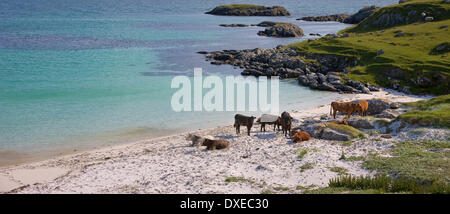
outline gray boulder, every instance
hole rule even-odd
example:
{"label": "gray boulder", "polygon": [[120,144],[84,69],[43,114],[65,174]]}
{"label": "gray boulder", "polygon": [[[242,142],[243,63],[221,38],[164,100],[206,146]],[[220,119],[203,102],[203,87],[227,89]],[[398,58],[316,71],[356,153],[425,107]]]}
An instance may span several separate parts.
{"label": "gray boulder", "polygon": [[[368,103],[368,107],[367,114],[370,115],[374,115],[379,114],[386,110],[391,108],[391,102],[387,100],[379,99],[372,99],[370,100],[366,100]],[[357,101],[352,101],[355,102],[359,102],[363,100],[355,100]]]}
{"label": "gray boulder", "polygon": [[328,128],[324,129],[323,130],[320,138],[323,139],[328,140],[345,141],[351,140],[352,138],[350,135],[344,134],[332,129],[326,129]]}
{"label": "gray boulder", "polygon": [[350,120],[349,119],[348,124],[353,127],[357,129],[374,129],[375,127],[374,121],[371,120],[366,118],[362,118],[364,119]]}
{"label": "gray boulder", "polygon": [[308,125],[300,128],[302,129],[302,130],[310,134],[311,137],[318,138],[321,136],[323,128],[319,123],[315,123],[315,124]]}
{"label": "gray boulder", "polygon": [[380,113],[375,115],[375,117],[380,118],[384,118],[393,119],[400,115],[400,113],[394,110],[390,109],[388,109],[384,110],[384,111]]}

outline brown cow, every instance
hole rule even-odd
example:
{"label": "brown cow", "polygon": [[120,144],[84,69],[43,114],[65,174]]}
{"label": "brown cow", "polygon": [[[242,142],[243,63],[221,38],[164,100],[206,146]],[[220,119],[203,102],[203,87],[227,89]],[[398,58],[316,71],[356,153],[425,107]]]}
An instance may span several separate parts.
{"label": "brown cow", "polygon": [[203,141],[202,146],[207,146],[208,151],[209,150],[224,149],[229,148],[230,144],[229,141],[223,139],[215,140],[207,139],[207,138]]}
{"label": "brown cow", "polygon": [[330,111],[330,115],[332,114],[334,118],[335,119],[338,111],[342,113],[347,113],[347,118],[350,118],[350,115],[355,112],[360,112],[361,110],[361,105],[360,107],[359,103],[347,102],[332,102],[331,105]]}
{"label": "brown cow", "polygon": [[264,132],[266,131],[265,127],[266,123],[268,125],[272,125],[273,123],[274,127],[274,132],[278,126],[278,130],[280,130],[281,122],[281,117],[277,117],[279,118],[276,121],[272,122],[261,122],[261,118],[258,118],[256,122],[261,124],[260,132],[261,131],[265,130],[264,131]]}
{"label": "brown cow", "polygon": [[292,118],[289,113],[285,112],[284,111],[281,115],[281,121],[282,131],[285,135],[286,138],[289,131],[290,134],[291,133],[292,119]]}
{"label": "brown cow", "polygon": [[240,125],[242,125],[247,126],[248,134],[250,137],[250,132],[251,128],[253,125],[255,117],[251,116],[252,117],[245,116],[241,114],[236,114],[235,117],[235,121],[234,126],[236,129],[236,134],[239,134],[240,132]]}
{"label": "brown cow", "polygon": [[310,134],[304,131],[300,130],[296,131],[297,130],[293,130],[292,133],[293,142],[297,143],[310,140]]}
{"label": "brown cow", "polygon": [[366,100],[362,100],[362,101],[357,104],[359,104],[361,108],[359,112],[360,116],[366,116],[367,114],[368,106],[368,102]]}

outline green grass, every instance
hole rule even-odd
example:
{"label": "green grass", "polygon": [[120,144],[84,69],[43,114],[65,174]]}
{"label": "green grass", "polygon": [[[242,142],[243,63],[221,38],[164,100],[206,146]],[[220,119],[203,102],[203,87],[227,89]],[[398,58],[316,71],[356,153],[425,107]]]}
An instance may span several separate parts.
{"label": "green grass", "polygon": [[343,146],[350,146],[354,143],[351,141],[345,141],[343,144]]}
{"label": "green grass", "polygon": [[387,157],[373,156],[363,162],[363,167],[367,168],[370,170],[375,170],[379,173],[391,175],[399,179],[414,180],[422,184],[441,183],[448,185],[450,185],[450,152],[448,152],[450,145],[449,141],[444,142],[424,141],[408,141],[396,143],[394,148],[390,151],[393,157]]}
{"label": "green grass", "polygon": [[[337,38],[329,37],[325,37],[308,42],[306,41],[292,44],[287,46],[304,55],[311,53],[341,56],[357,60],[359,65],[348,69],[351,71],[345,76],[351,79],[384,87],[391,87],[392,83],[397,82],[403,87],[408,85],[410,92],[418,94],[433,94],[440,95],[450,93],[450,56],[445,56],[441,54],[431,54],[436,47],[441,44],[449,41],[449,27],[439,30],[440,26],[446,25],[450,26],[450,11],[446,15],[436,19],[441,21],[428,22],[424,23],[420,22],[386,29],[370,28],[366,29],[367,33],[359,30],[358,26],[362,26],[365,21],[353,28],[346,29],[343,33],[349,33],[348,37]],[[427,87],[421,87],[416,83],[419,76],[429,78],[434,84]],[[405,32],[405,36],[395,37],[397,31]],[[385,52],[377,57],[377,51],[381,49]],[[391,71],[395,69],[402,70],[396,75]],[[401,4],[394,7],[405,7],[405,4]],[[442,7],[449,9],[450,5],[448,4]],[[382,8],[377,10],[383,12],[385,9]],[[389,74],[392,79],[388,80]],[[434,2],[433,5],[438,3]]]}
{"label": "green grass", "polygon": [[347,157],[346,160],[349,161],[361,161],[366,160],[366,157],[362,156],[349,156],[351,157]]}
{"label": "green grass", "polygon": [[262,194],[276,194],[276,192],[269,190],[265,190],[260,193]]}
{"label": "green grass", "polygon": [[358,177],[349,175],[351,176],[342,176],[332,179],[330,179],[328,187],[333,188],[341,188],[352,191],[357,190],[361,191],[368,190],[372,191],[377,190],[376,192],[381,193],[389,192],[392,193],[442,193],[446,194],[450,193],[450,187],[446,184],[436,181],[431,183],[425,184],[421,183],[416,180],[410,179],[394,179],[389,176],[385,175],[377,175],[373,177],[367,176],[362,176]]}
{"label": "green grass", "polygon": [[276,191],[289,191],[290,189],[291,188],[280,186],[278,187],[277,187],[272,188]]}
{"label": "green grass", "polygon": [[365,138],[365,134],[361,131],[351,126],[342,124],[333,124],[329,123],[331,124],[327,124],[327,127],[331,129],[335,130],[339,132],[347,134],[353,137],[354,138]]}
{"label": "green grass", "polygon": [[300,172],[303,172],[310,169],[313,169],[315,165],[314,163],[309,163],[302,165],[300,168]]}
{"label": "green grass", "polygon": [[297,149],[295,153],[298,154],[297,159],[300,160],[304,158],[308,152],[308,150],[306,149]]}
{"label": "green grass", "polygon": [[251,179],[246,178],[242,177],[226,177],[225,180],[226,183],[237,182],[246,182],[253,183],[255,182]]}
{"label": "green grass", "polygon": [[430,109],[438,107],[445,104],[450,104],[450,95],[444,95],[442,96],[438,96],[428,100],[424,100],[415,102],[405,103],[403,105],[419,109],[420,110],[430,110]]}
{"label": "green grass", "polygon": [[344,152],[343,150],[339,159],[340,160],[346,160],[346,157]]}
{"label": "green grass", "polygon": [[442,95],[444,96],[439,96],[429,100],[425,101],[421,101],[410,103],[403,104],[414,108],[415,110],[410,111],[403,114],[399,115],[399,119],[412,124],[417,124],[423,126],[428,126],[443,127],[450,128],[450,95]]}
{"label": "green grass", "polygon": [[330,171],[338,173],[338,175],[346,175],[348,172],[349,171],[345,168],[341,167],[329,167]]}
{"label": "green grass", "polygon": [[308,186],[302,186],[300,185],[296,186],[296,190],[301,190],[303,191],[312,189],[317,187],[317,185],[313,184],[312,184]]}

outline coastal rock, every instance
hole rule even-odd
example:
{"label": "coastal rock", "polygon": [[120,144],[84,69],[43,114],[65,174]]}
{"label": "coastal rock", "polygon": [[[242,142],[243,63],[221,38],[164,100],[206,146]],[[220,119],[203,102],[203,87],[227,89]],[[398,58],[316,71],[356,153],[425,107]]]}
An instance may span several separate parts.
{"label": "coastal rock", "polygon": [[385,50],[381,49],[377,51],[376,55],[378,56],[384,53],[384,51]]}
{"label": "coastal rock", "polygon": [[320,139],[331,140],[342,141],[346,141],[351,140],[352,137],[351,136],[337,131],[332,129],[326,128],[322,131],[320,138]]}
{"label": "coastal rock", "polygon": [[432,86],[434,84],[429,78],[421,76],[418,76],[417,79],[416,83],[420,86],[420,87],[425,88]]}
{"label": "coastal rock", "polygon": [[427,22],[433,21],[434,19],[434,17],[425,17],[424,21],[425,20]]}
{"label": "coastal rock", "polygon": [[316,123],[302,127],[301,128],[301,129],[309,134],[310,134],[311,137],[318,138],[320,137],[322,133],[323,127],[322,125],[318,123]]}
{"label": "coastal rock", "polygon": [[367,6],[361,9],[356,13],[347,18],[342,22],[350,24],[355,24],[359,23],[366,18],[371,15],[375,12],[376,8],[375,6]]}
{"label": "coastal rock", "polygon": [[332,15],[320,16],[313,17],[311,16],[307,17],[303,17],[296,20],[311,21],[320,21],[318,22],[327,21],[331,21],[342,22],[346,19],[350,17],[350,15],[346,14],[336,14]]}
{"label": "coastal rock", "polygon": [[208,12],[205,13],[208,14],[217,15],[232,16],[290,16],[290,14],[284,7],[280,6],[266,7],[264,6],[254,5],[238,4],[235,4],[231,5],[225,5],[219,6]]}
{"label": "coastal rock", "polygon": [[269,21],[263,21],[263,22],[256,24],[256,26],[263,27],[269,27],[273,26],[277,24],[277,22]]}
{"label": "coastal rock", "polygon": [[244,24],[221,24],[218,26],[227,27],[247,27],[250,25]]}
{"label": "coastal rock", "polygon": [[259,30],[258,35],[262,36],[279,37],[300,37],[304,35],[303,31],[301,28],[294,24],[290,23],[275,23],[277,24],[267,27],[264,31],[260,31]]}
{"label": "coastal rock", "polygon": [[[368,106],[369,106],[366,113],[369,115],[374,115],[379,114],[386,110],[391,108],[391,102],[387,101],[389,100],[379,99],[371,99],[369,100],[365,100],[368,102]],[[359,102],[363,100],[355,100],[357,101],[352,101],[355,102]]]}
{"label": "coastal rock", "polygon": [[366,83],[366,87],[371,91],[380,91],[380,88],[376,86],[369,83]]}
{"label": "coastal rock", "polygon": [[357,129],[374,129],[375,127],[374,121],[367,118],[363,118],[361,119],[353,120],[349,120],[348,123],[351,126]]}
{"label": "coastal rock", "polygon": [[249,76],[249,75],[258,77],[261,76],[265,76],[265,73],[262,72],[254,69],[246,69],[240,73],[245,76]]}
{"label": "coastal rock", "polygon": [[403,104],[396,102],[394,102],[390,104],[390,108],[393,109],[399,109],[402,105]]}
{"label": "coastal rock", "polygon": [[[340,79],[341,73],[346,73],[346,67],[357,65],[356,59],[342,56],[317,54],[299,55],[294,49],[284,47],[272,49],[263,49],[259,48],[242,50],[227,50],[210,52],[206,57],[206,61],[213,60],[210,64],[227,64],[245,69],[240,74],[247,76],[249,75],[258,77],[261,76],[278,76],[281,78],[298,78],[298,84],[317,90],[332,91],[343,93],[370,93],[370,89],[360,82],[353,81],[349,81],[344,84]],[[307,62],[302,59],[314,59],[318,62]]]}
{"label": "coastal rock", "polygon": [[380,118],[386,118],[391,119],[395,118],[400,115],[400,113],[394,110],[390,109],[387,109],[385,110],[380,113],[375,115],[375,117]]}

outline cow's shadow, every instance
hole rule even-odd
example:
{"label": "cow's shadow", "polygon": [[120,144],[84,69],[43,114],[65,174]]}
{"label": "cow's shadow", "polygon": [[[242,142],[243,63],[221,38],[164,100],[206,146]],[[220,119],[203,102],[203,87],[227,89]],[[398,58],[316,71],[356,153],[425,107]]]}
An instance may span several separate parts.
{"label": "cow's shadow", "polygon": [[256,137],[260,139],[273,139],[277,137],[276,134],[272,133],[273,134],[259,134],[253,135]]}

